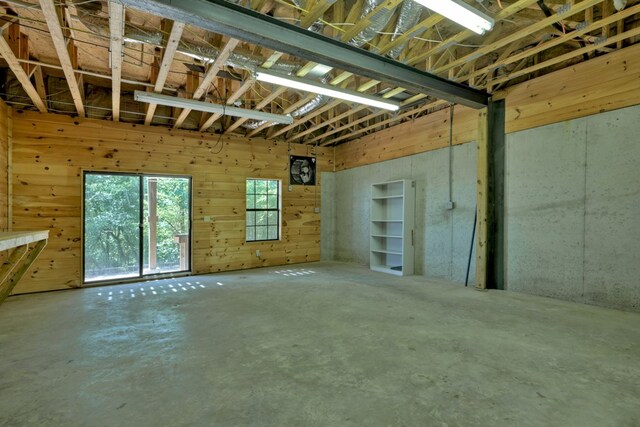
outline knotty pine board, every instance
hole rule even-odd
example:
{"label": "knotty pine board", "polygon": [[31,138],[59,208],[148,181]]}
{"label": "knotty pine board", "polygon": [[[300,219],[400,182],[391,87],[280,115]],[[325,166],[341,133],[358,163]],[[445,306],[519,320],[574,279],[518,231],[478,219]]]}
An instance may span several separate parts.
{"label": "knotty pine board", "polygon": [[[293,186],[293,191],[288,193],[288,146],[284,143],[255,139],[224,137],[224,149],[218,154],[214,154],[217,137],[196,132],[183,131],[32,112],[13,112],[13,230],[50,229],[49,243],[32,270],[15,289],[17,293],[81,287],[81,223],[82,170],[190,175],[192,179],[193,203],[193,222],[192,263],[194,273],[205,273],[320,260],[320,214],[314,212],[314,187]],[[282,198],[282,240],[275,242],[246,243],[244,239],[245,227],[245,181],[247,177],[281,179],[283,187]],[[318,171],[332,171],[334,154],[332,148],[317,148]],[[313,155],[313,147],[296,144],[291,146],[293,155]],[[214,220],[208,224],[203,221],[203,216],[211,216]],[[254,254],[258,248],[263,256],[259,260]],[[320,207],[320,189],[318,185],[317,198]]]}

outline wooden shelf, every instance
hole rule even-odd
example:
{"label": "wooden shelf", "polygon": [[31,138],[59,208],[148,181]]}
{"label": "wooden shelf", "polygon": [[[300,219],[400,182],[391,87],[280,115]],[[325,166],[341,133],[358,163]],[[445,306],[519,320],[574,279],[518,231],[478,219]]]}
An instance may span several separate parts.
{"label": "wooden shelf", "polygon": [[8,250],[13,248],[42,240],[48,239],[49,230],[45,230],[43,231],[30,231],[8,232],[0,232],[0,251]]}
{"label": "wooden shelf", "polygon": [[39,231],[4,232],[0,232],[0,251],[11,251],[6,261],[0,265],[0,305],[11,292],[30,267],[46,245],[49,233],[49,230]]}

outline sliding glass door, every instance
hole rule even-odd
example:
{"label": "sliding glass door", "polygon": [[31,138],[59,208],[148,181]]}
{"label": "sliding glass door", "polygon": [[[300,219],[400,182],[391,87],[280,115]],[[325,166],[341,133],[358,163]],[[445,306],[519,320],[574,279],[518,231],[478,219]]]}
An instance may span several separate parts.
{"label": "sliding glass door", "polygon": [[190,271],[191,197],[191,180],[187,177],[164,176],[95,172],[84,172],[84,219],[83,258],[84,282],[111,281],[157,274]]}

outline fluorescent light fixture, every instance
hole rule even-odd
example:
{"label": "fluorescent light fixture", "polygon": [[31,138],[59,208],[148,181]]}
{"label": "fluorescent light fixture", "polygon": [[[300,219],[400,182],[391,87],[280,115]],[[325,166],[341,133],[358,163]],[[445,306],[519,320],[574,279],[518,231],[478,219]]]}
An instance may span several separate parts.
{"label": "fluorescent light fixture", "polygon": [[473,8],[461,0],[413,0],[423,6],[471,30],[478,34],[483,34],[487,31],[491,30],[494,24],[494,20],[490,17]]}
{"label": "fluorescent light fixture", "polygon": [[312,81],[286,75],[270,71],[256,70],[256,79],[259,80],[308,92],[321,94],[336,98],[384,109],[395,111],[400,108],[400,104],[383,98],[368,95],[355,91],[348,90],[326,85]]}
{"label": "fluorescent light fixture", "polygon": [[180,108],[185,108],[198,111],[220,114],[258,120],[263,120],[283,124],[293,124],[293,118],[289,115],[281,115],[223,105],[189,99],[181,98],[136,90],[133,97],[136,101],[156,104]]}

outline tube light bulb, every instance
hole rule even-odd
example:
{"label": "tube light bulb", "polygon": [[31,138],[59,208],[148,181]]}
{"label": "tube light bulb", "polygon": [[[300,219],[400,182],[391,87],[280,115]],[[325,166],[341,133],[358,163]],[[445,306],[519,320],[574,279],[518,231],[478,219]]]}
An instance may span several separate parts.
{"label": "tube light bulb", "polygon": [[321,84],[316,82],[268,71],[256,70],[256,79],[262,81],[292,88],[308,92],[320,94],[335,98],[393,111],[397,110],[401,107],[399,103],[387,100],[383,98],[368,95],[358,92]]}
{"label": "tube light bulb", "polygon": [[461,0],[413,0],[427,8],[465,27],[478,34],[482,35],[487,31],[491,30],[494,24],[494,20],[488,16],[470,6]]}

